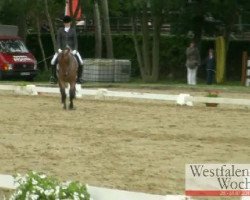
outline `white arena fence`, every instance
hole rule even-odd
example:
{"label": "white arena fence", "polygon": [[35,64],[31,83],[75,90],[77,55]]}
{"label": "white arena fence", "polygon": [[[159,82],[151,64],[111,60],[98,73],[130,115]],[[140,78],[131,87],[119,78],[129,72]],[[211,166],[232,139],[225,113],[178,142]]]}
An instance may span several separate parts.
{"label": "white arena fence", "polygon": [[[163,101],[170,101],[174,102],[179,105],[185,105],[192,106],[196,103],[210,103],[227,104],[247,106],[250,106],[250,99],[242,99],[214,97],[204,97],[190,96],[190,94],[181,94],[177,95],[165,94],[141,93],[137,92],[113,91],[101,88],[99,89],[89,89],[81,88],[81,85],[77,84],[76,87],[76,98],[80,98],[84,96],[93,96],[96,98],[101,99],[107,97],[129,98],[136,99],[160,100]],[[44,87],[32,85],[21,86],[9,85],[0,85],[0,90],[11,91],[17,94],[30,95],[37,95],[43,93],[59,94],[60,92],[58,87]]]}

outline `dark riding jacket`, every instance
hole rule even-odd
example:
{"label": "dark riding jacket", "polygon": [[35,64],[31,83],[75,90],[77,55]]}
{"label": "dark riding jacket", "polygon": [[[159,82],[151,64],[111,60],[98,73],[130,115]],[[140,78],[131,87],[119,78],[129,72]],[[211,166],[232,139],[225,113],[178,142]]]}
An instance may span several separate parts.
{"label": "dark riding jacket", "polygon": [[200,64],[200,56],[198,48],[194,47],[188,47],[186,51],[186,67],[192,69],[198,68],[198,67]]}
{"label": "dark riding jacket", "polygon": [[77,50],[78,48],[78,43],[77,39],[76,30],[74,28],[70,27],[69,31],[67,33],[64,29],[64,27],[63,27],[59,28],[59,29],[57,33],[57,48],[59,49],[63,49],[61,50],[65,49],[66,46],[68,46],[73,50]]}

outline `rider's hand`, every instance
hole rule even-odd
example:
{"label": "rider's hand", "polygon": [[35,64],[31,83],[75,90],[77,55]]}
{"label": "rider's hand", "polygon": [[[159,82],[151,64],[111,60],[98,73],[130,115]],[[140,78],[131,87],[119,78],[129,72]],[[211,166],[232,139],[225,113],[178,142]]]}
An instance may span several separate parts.
{"label": "rider's hand", "polygon": [[61,53],[63,51],[60,49],[58,49],[58,53]]}
{"label": "rider's hand", "polygon": [[76,49],[75,51],[74,49],[72,52],[73,55],[76,55],[77,53]]}

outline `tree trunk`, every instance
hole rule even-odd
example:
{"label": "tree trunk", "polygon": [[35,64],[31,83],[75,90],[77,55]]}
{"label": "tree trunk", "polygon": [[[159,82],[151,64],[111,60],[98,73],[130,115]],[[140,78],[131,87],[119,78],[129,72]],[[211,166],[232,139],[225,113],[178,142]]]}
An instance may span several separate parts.
{"label": "tree trunk", "polygon": [[194,40],[196,44],[196,47],[197,45],[200,49],[200,45],[202,36],[202,32],[204,24],[204,2],[203,0],[199,0],[198,2],[197,0],[196,7],[196,12],[195,10],[196,13],[194,18],[193,19],[193,26],[194,36]]}
{"label": "tree trunk", "polygon": [[55,33],[52,21],[50,15],[49,11],[48,0],[44,0],[45,8],[45,13],[47,18],[50,31],[50,34],[51,36],[54,49],[54,51],[58,51],[57,50],[56,40]]}
{"label": "tree trunk", "polygon": [[113,45],[111,33],[110,26],[109,18],[109,14],[108,1],[106,0],[102,0],[98,2],[101,2],[102,13],[103,17],[105,37],[107,53],[107,58],[112,58],[114,57],[113,52]]}
{"label": "tree trunk", "polygon": [[101,58],[102,56],[102,40],[101,25],[100,12],[98,2],[97,0],[94,0],[94,17],[95,33],[95,57],[97,58]]}
{"label": "tree trunk", "polygon": [[145,71],[144,67],[142,54],[141,49],[139,43],[137,39],[137,28],[136,24],[135,19],[136,18],[132,17],[132,33],[134,45],[137,57],[137,60],[139,65],[140,71],[142,73],[140,73],[143,80],[145,80]]}
{"label": "tree trunk", "polygon": [[150,38],[149,35],[148,22],[148,18],[147,7],[145,6],[142,13],[142,21],[141,25],[142,29],[142,41],[143,41],[142,46],[143,58],[145,71],[146,75],[145,73],[146,78],[148,75],[150,78],[152,70],[151,64],[150,53],[149,42]]}
{"label": "tree trunk", "polygon": [[36,23],[38,39],[40,50],[41,48],[42,57],[44,65],[44,68],[47,72],[48,70],[48,66],[46,60],[45,52],[44,51],[43,44],[41,39],[40,24],[39,18],[40,17],[36,16]]}
{"label": "tree trunk", "polygon": [[[153,82],[155,81],[155,77],[153,77],[153,76],[152,55],[151,50],[149,30],[148,23],[148,14],[146,5],[145,5],[142,12],[141,21],[142,40],[142,60],[143,65],[141,68],[142,77],[143,81],[148,82]],[[157,45],[153,47],[154,49]],[[156,44],[155,42],[154,44]]]}
{"label": "tree trunk", "polygon": [[159,77],[159,64],[160,44],[160,35],[161,21],[162,21],[160,17],[158,16],[153,18],[153,40],[152,57],[152,81],[157,81]]}

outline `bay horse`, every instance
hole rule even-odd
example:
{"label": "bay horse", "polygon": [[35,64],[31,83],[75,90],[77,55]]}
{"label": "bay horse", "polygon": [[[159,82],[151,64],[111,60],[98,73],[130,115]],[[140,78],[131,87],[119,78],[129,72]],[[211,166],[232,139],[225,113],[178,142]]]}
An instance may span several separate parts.
{"label": "bay horse", "polygon": [[70,101],[68,109],[74,109],[73,100],[75,98],[76,88],[75,89],[76,81],[77,77],[78,63],[75,57],[71,52],[71,49],[67,47],[58,55],[58,81],[60,89],[61,97],[61,103],[63,104],[63,108],[66,109],[67,109],[66,104],[66,97],[67,97],[65,89],[66,89],[68,83],[70,87],[69,92],[69,99]]}

